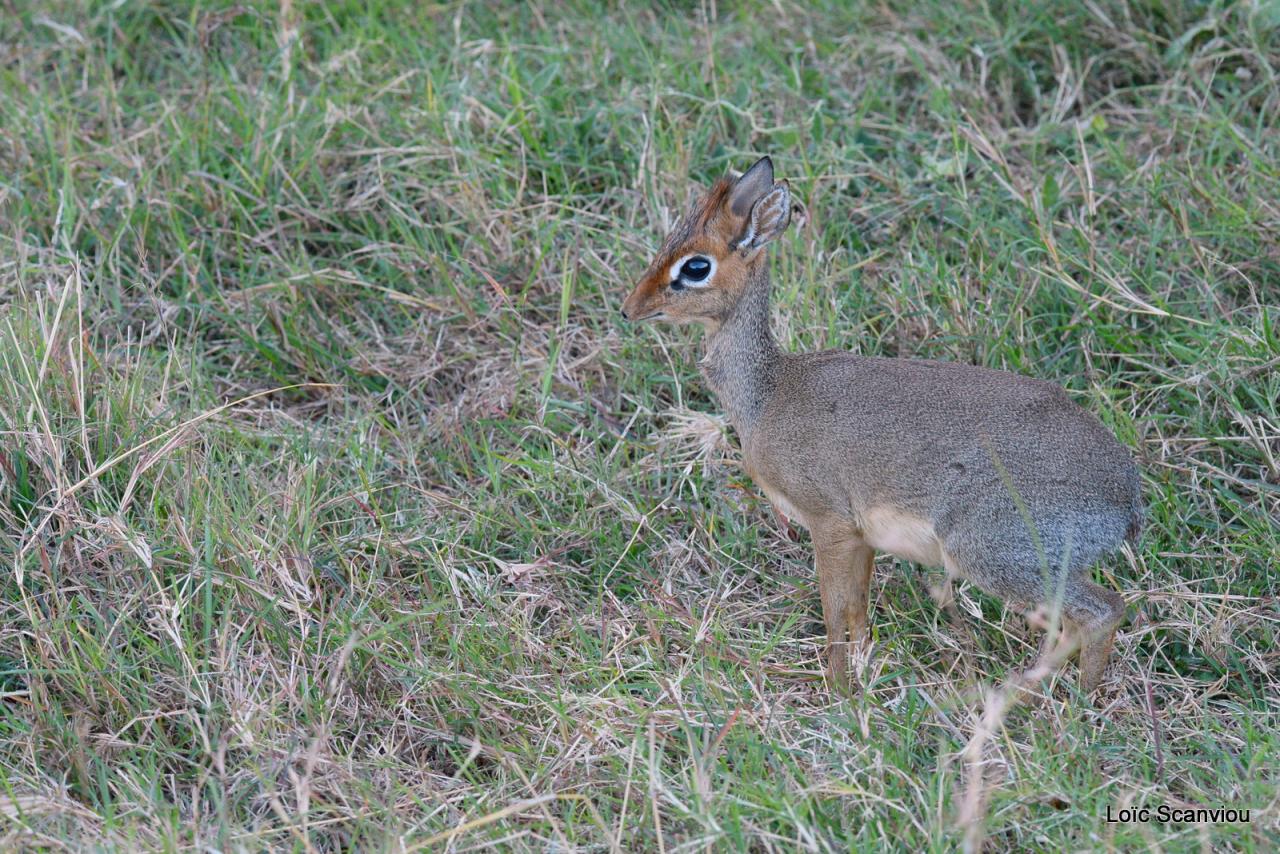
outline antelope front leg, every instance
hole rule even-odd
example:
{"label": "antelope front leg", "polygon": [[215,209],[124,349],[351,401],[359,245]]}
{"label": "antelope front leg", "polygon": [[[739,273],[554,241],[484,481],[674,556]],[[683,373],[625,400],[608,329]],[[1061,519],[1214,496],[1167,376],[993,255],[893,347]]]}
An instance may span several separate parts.
{"label": "antelope front leg", "polygon": [[860,538],[845,536],[823,536],[815,527],[814,538],[819,588],[827,637],[827,669],[831,685],[841,691],[849,688],[848,667],[851,645],[863,645],[867,636],[867,608],[873,552]]}
{"label": "antelope front leg", "polygon": [[851,594],[847,607],[847,621],[851,653],[864,651],[869,642],[869,594],[874,564],[874,551],[870,546],[860,545],[852,551],[850,572],[851,580],[850,586]]}

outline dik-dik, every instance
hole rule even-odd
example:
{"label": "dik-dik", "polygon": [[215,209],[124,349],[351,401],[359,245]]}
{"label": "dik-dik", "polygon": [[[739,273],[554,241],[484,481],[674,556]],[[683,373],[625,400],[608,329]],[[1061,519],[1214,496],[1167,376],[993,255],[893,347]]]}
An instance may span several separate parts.
{"label": "dik-dik", "polygon": [[860,648],[868,639],[868,594],[876,550],[944,569],[991,594],[1021,605],[1058,605],[1068,637],[1080,651],[1079,689],[1088,694],[1098,687],[1126,607],[1121,594],[1090,581],[1089,567],[1140,532],[1143,515],[1137,471],[1125,447],[1056,385],[1016,374],[951,362],[867,357],[841,351],[795,354],[781,351],[770,329],[770,280],[764,247],[786,230],[794,210],[786,181],[775,181],[772,162],[765,156],[739,177],[721,178],[676,225],[622,307],[623,317],[701,323],[706,331],[706,352],[700,367],[740,438],[745,469],[783,515],[808,527],[813,539],[827,643],[828,673],[834,685],[846,686],[850,647]]}

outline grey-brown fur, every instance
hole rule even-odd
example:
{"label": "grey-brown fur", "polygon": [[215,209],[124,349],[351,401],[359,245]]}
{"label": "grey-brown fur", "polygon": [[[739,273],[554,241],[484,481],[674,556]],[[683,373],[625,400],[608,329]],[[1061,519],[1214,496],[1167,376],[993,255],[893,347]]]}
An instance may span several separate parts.
{"label": "grey-brown fur", "polygon": [[[1125,606],[1122,597],[1091,582],[1087,570],[1127,538],[1136,539],[1143,521],[1138,473],[1128,453],[1094,417],[1079,407],[1057,385],[1015,374],[956,363],[863,357],[840,351],[791,355],[780,351],[769,328],[769,279],[765,255],[758,247],[786,228],[787,185],[772,182],[772,165],[765,158],[736,182],[721,182],[668,240],[624,308],[632,317],[655,316],[702,322],[709,331],[702,370],[740,436],[746,469],[782,510],[808,526],[814,538],[833,679],[844,681],[848,644],[863,644],[873,549],[878,545],[907,557],[940,564],[992,594],[1021,604],[1060,603],[1064,620],[1081,646],[1081,689],[1096,688]],[[717,277],[704,288],[669,288],[670,263],[692,251],[717,260]],[[754,222],[766,234],[753,236],[749,217],[733,213],[748,180],[769,211]]]}

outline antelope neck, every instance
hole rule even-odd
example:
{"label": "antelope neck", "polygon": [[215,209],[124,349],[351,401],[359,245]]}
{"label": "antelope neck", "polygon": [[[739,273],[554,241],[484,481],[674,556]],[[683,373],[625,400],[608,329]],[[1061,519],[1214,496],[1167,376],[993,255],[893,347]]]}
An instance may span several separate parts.
{"label": "antelope neck", "polygon": [[720,326],[709,335],[701,369],[711,388],[723,406],[739,435],[745,439],[757,422],[767,401],[775,388],[781,353],[770,329],[770,284],[767,263],[763,256],[749,269],[748,280],[741,297]]}

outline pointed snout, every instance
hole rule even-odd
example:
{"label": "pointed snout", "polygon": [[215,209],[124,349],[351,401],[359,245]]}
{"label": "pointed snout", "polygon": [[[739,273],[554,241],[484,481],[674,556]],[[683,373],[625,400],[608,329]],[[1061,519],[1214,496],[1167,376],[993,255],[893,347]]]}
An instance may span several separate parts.
{"label": "pointed snout", "polygon": [[654,307],[650,304],[656,290],[646,281],[642,279],[633,289],[621,306],[621,313],[624,319],[630,321],[642,320],[654,313]]}

